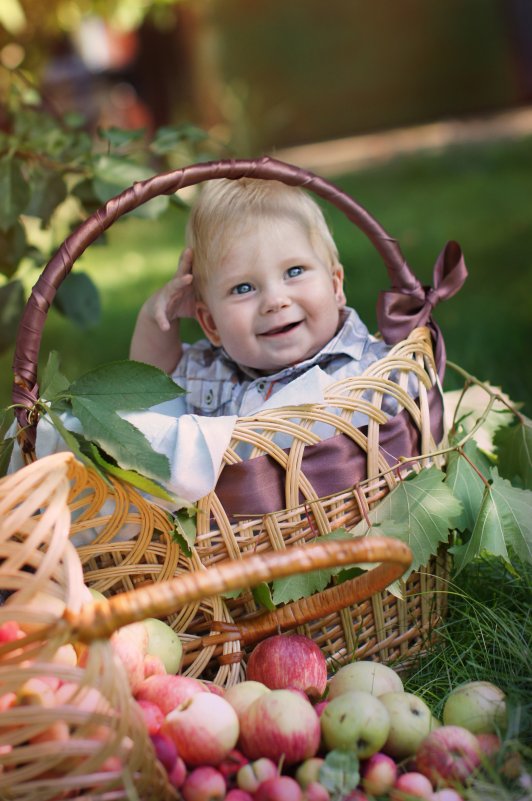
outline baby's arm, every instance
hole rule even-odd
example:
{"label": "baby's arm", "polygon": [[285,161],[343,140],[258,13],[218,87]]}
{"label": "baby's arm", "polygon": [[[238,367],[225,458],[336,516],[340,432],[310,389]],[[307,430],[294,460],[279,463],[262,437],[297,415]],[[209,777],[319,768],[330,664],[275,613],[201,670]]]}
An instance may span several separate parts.
{"label": "baby's arm", "polygon": [[181,255],[176,276],[150,297],[142,306],[137,318],[130,346],[130,358],[156,366],[168,373],[172,373],[181,358],[183,349],[180,334],[180,318],[195,317],[195,301],[193,288],[192,263],[192,251],[188,247]]}

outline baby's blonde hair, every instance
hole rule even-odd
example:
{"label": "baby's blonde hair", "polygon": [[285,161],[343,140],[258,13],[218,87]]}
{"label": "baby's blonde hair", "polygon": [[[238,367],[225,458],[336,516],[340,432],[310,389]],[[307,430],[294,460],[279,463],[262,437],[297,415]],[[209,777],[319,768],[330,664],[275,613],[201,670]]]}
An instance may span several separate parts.
{"label": "baby's blonde hair", "polygon": [[245,178],[241,179],[215,179],[206,183],[191,211],[186,230],[186,246],[193,249],[193,271],[196,290],[199,297],[212,272],[224,257],[237,236],[242,234],[258,219],[289,220],[299,224],[308,236],[312,246],[324,256],[331,268],[338,263],[338,251],[321,209],[309,195],[298,187],[292,187],[274,180]]}

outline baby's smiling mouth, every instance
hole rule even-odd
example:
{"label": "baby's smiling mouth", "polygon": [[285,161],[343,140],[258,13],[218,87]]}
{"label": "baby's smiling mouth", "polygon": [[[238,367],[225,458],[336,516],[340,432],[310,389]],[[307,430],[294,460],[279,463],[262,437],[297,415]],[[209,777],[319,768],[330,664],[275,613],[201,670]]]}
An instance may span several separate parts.
{"label": "baby's smiling mouth", "polygon": [[294,329],[300,325],[302,321],[297,321],[295,322],[286,324],[286,325],[273,328],[259,334],[259,336],[268,337],[273,336],[277,336],[288,332]]}

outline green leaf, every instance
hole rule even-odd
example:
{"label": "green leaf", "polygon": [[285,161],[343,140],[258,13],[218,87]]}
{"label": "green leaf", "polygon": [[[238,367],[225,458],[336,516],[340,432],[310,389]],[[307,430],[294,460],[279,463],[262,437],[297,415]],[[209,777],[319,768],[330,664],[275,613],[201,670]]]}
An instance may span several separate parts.
{"label": "green leaf", "polygon": [[36,217],[42,220],[43,227],[47,227],[54,212],[59,205],[64,201],[67,196],[67,186],[65,180],[59,173],[55,172],[46,172],[34,173],[31,183],[31,195],[25,214]]}
{"label": "green leaf", "polygon": [[131,485],[145,493],[166,501],[173,503],[177,507],[186,503],[167,491],[164,487],[133,470],[126,470],[109,461],[93,442],[87,442],[87,449],[83,451],[100,467],[106,472],[122,481]]}
{"label": "green leaf", "polygon": [[91,278],[83,272],[75,272],[68,275],[58,288],[54,301],[54,307],[61,313],[68,318],[81,329],[85,330],[96,325],[101,319],[101,306],[99,292]]}
{"label": "green leaf", "polygon": [[5,284],[0,287],[0,352],[4,351],[12,345],[16,339],[18,325],[25,305],[25,299],[23,286],[21,282],[16,279]]}
{"label": "green leaf", "polygon": [[54,426],[63,439],[65,443],[78,459],[88,467],[96,468],[101,476],[101,471],[97,468],[91,459],[85,454],[80,446],[80,440],[83,440],[79,435],[72,432],[67,429],[60,417],[52,408],[46,406],[46,413]]}
{"label": "green leaf", "polygon": [[506,543],[512,547],[521,560],[532,562],[532,490],[515,487],[507,480],[499,476],[498,472],[494,470],[492,490],[493,498],[503,523],[503,530]]}
{"label": "green leaf", "polygon": [[349,793],[357,788],[360,781],[359,759],[354,752],[335,750],[327,752],[324,762],[319,769],[319,782],[328,790],[331,795],[331,801],[339,801],[347,796]]}
{"label": "green leaf", "polygon": [[483,498],[477,519],[470,537],[465,544],[449,548],[454,557],[455,572],[457,576],[469,562],[485,554],[502,557],[505,561],[509,561],[504,534],[504,525],[501,513],[495,501],[492,486],[484,486]]}
{"label": "green leaf", "polygon": [[[410,476],[409,480],[400,482],[369,514],[369,519],[372,526],[392,521],[398,526],[396,537],[407,544],[413,552],[412,566],[403,578],[406,579],[410,572],[415,571],[428,562],[430,557],[436,553],[440,543],[448,541],[450,529],[454,528],[455,522],[461,514],[461,505],[444,482],[445,475],[435,465]],[[354,530],[353,534],[364,533],[365,521],[361,521]]]}
{"label": "green leaf", "polygon": [[[274,580],[272,586],[272,600],[274,605],[295,601],[321,591],[328,585],[332,577],[344,568],[336,567],[316,570],[302,574],[295,574]],[[344,529],[339,529],[316,538],[311,542],[321,542],[329,540],[351,539],[353,535]]]}
{"label": "green leaf", "polygon": [[479,513],[483,498],[485,483],[468,461],[468,459],[477,467],[487,480],[490,475],[490,467],[489,462],[472,439],[465,443],[463,450],[467,459],[458,451],[451,452],[448,459],[446,485],[453,493],[454,497],[458,499],[462,506],[462,512],[455,522],[455,527],[462,531],[467,530],[472,531]]}
{"label": "green leaf", "polygon": [[121,411],[132,410],[137,411],[147,409],[165,401],[171,400],[183,394],[183,390],[164,372],[150,365],[131,360],[121,360],[99,366],[89,371],[71,384],[69,391],[72,397],[89,398],[108,409]]}
{"label": "green leaf", "polygon": [[111,127],[107,129],[98,128],[98,135],[103,141],[108,141],[111,146],[117,148],[131,144],[144,138],[145,134],[145,129],[132,129],[126,130],[115,127]]}
{"label": "green leaf", "polygon": [[106,404],[101,402],[101,398],[80,395],[72,396],[72,411],[81,424],[86,438],[94,441],[122,467],[145,475],[152,479],[164,481],[170,477],[170,465],[167,457],[154,451],[144,434],[130,423],[122,418]]}
{"label": "green leaf", "polygon": [[[136,182],[142,181],[153,176],[153,172],[149,169],[121,157],[103,156],[96,161],[95,170],[94,187],[97,197],[104,203],[111,199]],[[156,219],[168,208],[169,200],[166,195],[159,195],[130,212],[135,216],[151,219]]]}
{"label": "green leaf", "polygon": [[27,243],[25,230],[23,226],[20,222],[15,222],[11,227],[4,231],[0,230],[0,272],[9,277],[15,273],[19,266],[22,259],[27,253]]}
{"label": "green leaf", "polygon": [[528,489],[532,490],[532,420],[522,416],[515,425],[498,429],[495,433],[495,444],[498,457],[498,467],[501,476]]}
{"label": "green leaf", "polygon": [[20,162],[10,155],[0,159],[0,230],[6,232],[13,227],[19,216],[24,212],[30,197],[29,187],[23,175]]}
{"label": "green leaf", "polygon": [[53,400],[59,395],[64,394],[70,385],[69,380],[60,372],[59,365],[59,357],[57,351],[50,351],[47,362],[42,373],[41,388],[41,397],[49,401]]}
{"label": "green leaf", "polygon": [[270,611],[274,611],[276,607],[273,601],[270,588],[267,582],[262,582],[253,588],[252,589],[252,594],[256,604],[265,608]]}
{"label": "green leaf", "polygon": [[178,510],[173,516],[174,524],[174,531],[173,536],[183,550],[186,556],[191,557],[197,534],[196,515],[196,509],[193,507]]}

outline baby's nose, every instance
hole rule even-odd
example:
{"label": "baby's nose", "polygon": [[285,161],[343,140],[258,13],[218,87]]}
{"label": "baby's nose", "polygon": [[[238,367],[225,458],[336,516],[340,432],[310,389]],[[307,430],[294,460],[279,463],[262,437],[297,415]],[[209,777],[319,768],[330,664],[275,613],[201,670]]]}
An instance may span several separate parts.
{"label": "baby's nose", "polygon": [[277,311],[289,305],[290,303],[290,299],[288,294],[282,286],[276,286],[264,291],[263,298],[262,309],[263,313],[268,313]]}

